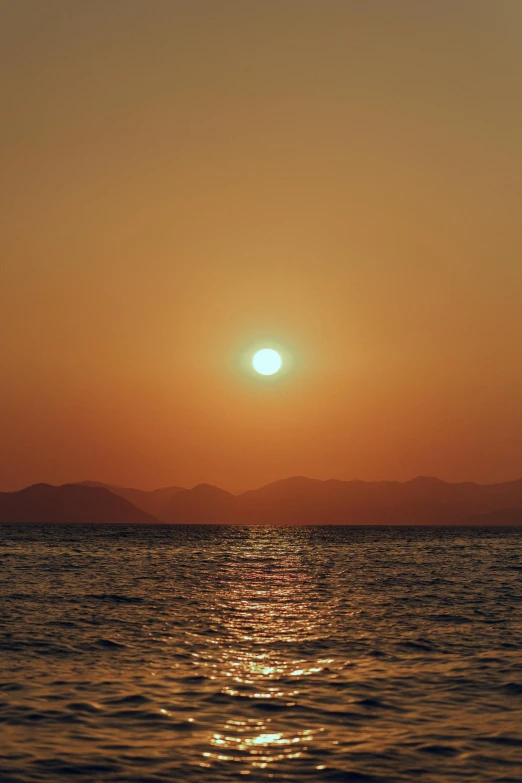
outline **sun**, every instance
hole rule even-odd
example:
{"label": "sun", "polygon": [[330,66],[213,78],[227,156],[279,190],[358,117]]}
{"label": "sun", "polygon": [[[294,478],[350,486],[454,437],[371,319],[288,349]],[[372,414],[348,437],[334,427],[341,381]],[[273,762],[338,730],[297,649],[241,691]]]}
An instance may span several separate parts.
{"label": "sun", "polygon": [[277,373],[282,368],[282,359],[280,354],[276,351],[269,348],[258,350],[253,356],[252,363],[254,368],[259,374],[267,376]]}

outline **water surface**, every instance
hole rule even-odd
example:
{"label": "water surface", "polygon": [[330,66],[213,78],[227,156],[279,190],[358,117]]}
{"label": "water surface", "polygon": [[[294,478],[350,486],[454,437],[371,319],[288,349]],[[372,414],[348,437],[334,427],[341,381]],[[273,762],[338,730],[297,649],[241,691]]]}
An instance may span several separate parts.
{"label": "water surface", "polygon": [[447,782],[520,783],[522,776],[522,530],[315,527],[311,528],[217,527],[25,526],[0,526],[0,780],[4,783],[53,783],[57,781],[147,783],[206,781],[348,781],[352,783]]}

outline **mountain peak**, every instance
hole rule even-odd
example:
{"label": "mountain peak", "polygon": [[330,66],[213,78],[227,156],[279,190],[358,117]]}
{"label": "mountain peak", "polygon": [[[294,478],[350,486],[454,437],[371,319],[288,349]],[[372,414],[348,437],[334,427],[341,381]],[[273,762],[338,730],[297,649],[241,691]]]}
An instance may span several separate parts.
{"label": "mountain peak", "polygon": [[132,524],[153,523],[159,521],[123,498],[104,487],[93,487],[76,484],[66,484],[58,487],[48,484],[36,484],[14,493],[0,493],[0,522],[63,523],[127,523]]}
{"label": "mountain peak", "polygon": [[436,477],[430,476],[425,476],[421,475],[413,478],[407,483],[416,485],[433,486],[440,486],[448,483]]}
{"label": "mountain peak", "polygon": [[195,494],[203,496],[211,497],[213,496],[218,497],[231,496],[231,493],[226,490],[207,483],[200,483],[195,486],[191,489],[185,490],[185,492],[189,492]]}

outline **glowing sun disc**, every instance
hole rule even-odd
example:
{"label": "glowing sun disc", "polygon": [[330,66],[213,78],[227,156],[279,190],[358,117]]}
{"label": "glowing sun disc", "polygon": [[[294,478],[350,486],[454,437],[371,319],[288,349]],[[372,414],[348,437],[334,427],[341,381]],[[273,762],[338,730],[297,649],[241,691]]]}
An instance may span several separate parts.
{"label": "glowing sun disc", "polygon": [[266,349],[258,350],[253,357],[252,363],[254,368],[259,374],[266,375],[272,375],[279,371],[282,365],[282,359],[279,353],[272,349]]}

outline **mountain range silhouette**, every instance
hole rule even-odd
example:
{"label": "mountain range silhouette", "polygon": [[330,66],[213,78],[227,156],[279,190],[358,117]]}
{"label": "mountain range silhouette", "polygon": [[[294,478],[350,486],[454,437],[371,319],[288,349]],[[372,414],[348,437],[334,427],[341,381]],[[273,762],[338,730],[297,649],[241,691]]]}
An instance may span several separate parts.
{"label": "mountain range silhouette", "polygon": [[365,525],[474,525],[486,526],[503,525],[515,526],[522,525],[522,480],[494,484],[450,483],[431,477],[419,477],[406,482],[383,481],[375,482],[328,480],[324,481],[302,477],[291,477],[236,495],[207,484],[200,484],[190,490],[175,485],[150,491],[109,485],[92,481],[56,486],[38,483],[16,492],[0,493],[0,522],[70,523],[189,524],[287,524],[296,525],[325,524]]}

